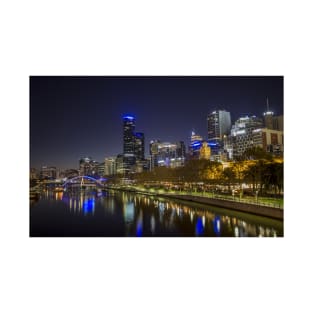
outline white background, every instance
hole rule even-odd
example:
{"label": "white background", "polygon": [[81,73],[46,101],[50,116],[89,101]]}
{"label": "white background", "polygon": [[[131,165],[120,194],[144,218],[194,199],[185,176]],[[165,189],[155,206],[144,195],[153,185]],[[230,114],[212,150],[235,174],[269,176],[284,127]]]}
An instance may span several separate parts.
{"label": "white background", "polygon": [[[139,1],[29,1],[1,1],[0,10],[1,52],[1,183],[0,312],[9,312],[198,312],[312,312],[312,229],[312,164],[312,51],[312,11],[309,6],[310,1]],[[28,190],[29,166],[29,75],[285,75],[285,238],[218,239],[214,238],[162,239],[92,238],[29,238],[29,213]]]}

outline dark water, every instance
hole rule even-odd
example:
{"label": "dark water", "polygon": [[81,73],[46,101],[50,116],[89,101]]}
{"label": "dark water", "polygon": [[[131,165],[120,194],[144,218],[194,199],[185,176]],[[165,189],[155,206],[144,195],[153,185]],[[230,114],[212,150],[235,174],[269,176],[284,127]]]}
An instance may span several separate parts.
{"label": "dark water", "polygon": [[42,194],[39,200],[31,203],[30,208],[30,236],[92,236],[96,237],[103,236],[111,236],[115,237],[126,236],[190,236],[220,237],[275,236],[283,236],[283,223],[279,221],[217,208],[153,197],[113,191],[99,193],[91,191],[79,191],[68,193],[48,191]]}

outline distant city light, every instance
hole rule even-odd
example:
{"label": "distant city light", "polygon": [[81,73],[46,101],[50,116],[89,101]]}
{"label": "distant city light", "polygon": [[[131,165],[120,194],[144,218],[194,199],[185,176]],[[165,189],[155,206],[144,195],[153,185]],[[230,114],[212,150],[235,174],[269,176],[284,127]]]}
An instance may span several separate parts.
{"label": "distant city light", "polygon": [[135,118],[133,116],[129,115],[124,115],[123,118],[126,119],[132,120]]}
{"label": "distant city light", "polygon": [[193,147],[200,146],[202,144],[199,142],[194,143],[192,145]]}

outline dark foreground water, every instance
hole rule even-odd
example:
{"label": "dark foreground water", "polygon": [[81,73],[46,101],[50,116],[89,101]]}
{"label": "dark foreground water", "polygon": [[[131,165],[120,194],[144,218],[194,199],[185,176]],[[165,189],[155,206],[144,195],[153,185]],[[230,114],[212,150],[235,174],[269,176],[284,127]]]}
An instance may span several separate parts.
{"label": "dark foreground water", "polygon": [[148,196],[139,195],[131,193],[117,192],[112,191],[108,192],[82,191],[77,190],[76,192],[67,193],[50,191],[43,193],[38,201],[31,202],[30,209],[30,236],[110,236],[114,237],[127,236],[202,236],[211,237],[222,236],[226,237],[267,236],[283,236],[283,222],[217,208]]}

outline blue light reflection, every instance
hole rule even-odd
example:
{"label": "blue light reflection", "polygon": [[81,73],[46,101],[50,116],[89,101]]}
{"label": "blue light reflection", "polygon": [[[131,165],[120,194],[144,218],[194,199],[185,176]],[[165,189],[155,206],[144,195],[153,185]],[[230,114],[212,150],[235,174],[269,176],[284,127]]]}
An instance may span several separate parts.
{"label": "blue light reflection", "polygon": [[204,227],[202,222],[202,218],[200,217],[198,217],[196,222],[196,226],[195,231],[196,236],[199,236],[203,234],[204,232]]}
{"label": "blue light reflection", "polygon": [[85,214],[89,213],[93,213],[93,212],[95,208],[95,199],[85,199],[83,203],[83,210]]}
{"label": "blue light reflection", "polygon": [[213,221],[213,228],[216,235],[219,236],[221,232],[220,229],[221,231],[220,222],[220,216],[215,216],[215,217]]}
{"label": "blue light reflection", "polygon": [[142,237],[143,233],[143,215],[141,211],[140,213],[137,221],[136,228],[136,236],[138,237]]}

